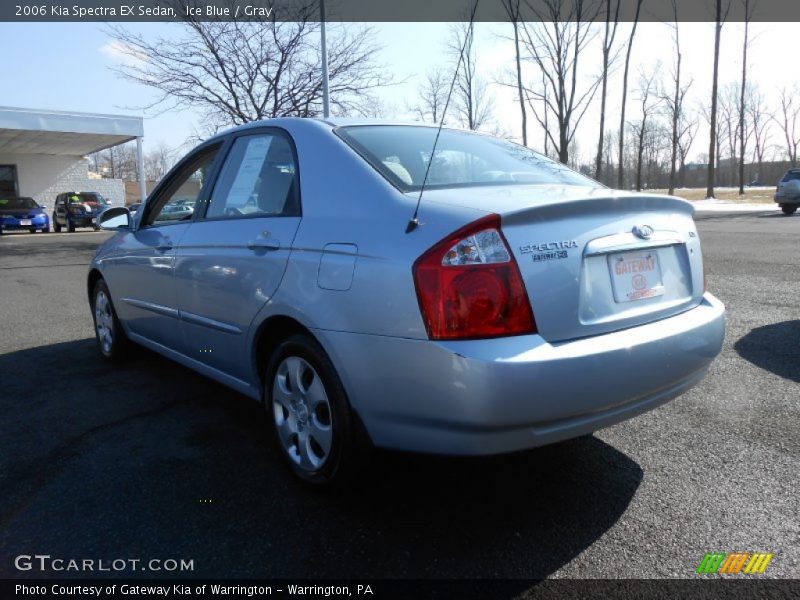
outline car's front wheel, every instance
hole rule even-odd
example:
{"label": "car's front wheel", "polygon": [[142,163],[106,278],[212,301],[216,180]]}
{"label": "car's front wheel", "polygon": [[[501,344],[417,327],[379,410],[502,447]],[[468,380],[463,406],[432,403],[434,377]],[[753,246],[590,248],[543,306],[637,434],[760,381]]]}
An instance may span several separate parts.
{"label": "car's front wheel", "polygon": [[104,280],[100,279],[95,283],[92,299],[92,311],[98,348],[103,356],[110,360],[117,360],[123,357],[128,347],[128,341],[116,314],[107,285]]}
{"label": "car's front wheel", "polygon": [[792,215],[796,212],[797,208],[797,205],[791,204],[781,204],[781,208],[784,214],[788,216]]}
{"label": "car's front wheel", "polygon": [[54,212],[52,221],[53,223],[53,228],[56,233],[60,233],[62,228],[56,217],[55,213]]}
{"label": "car's front wheel", "polygon": [[68,220],[67,223],[67,229],[69,233],[71,233],[75,232],[75,228],[76,230],[74,223]]}
{"label": "car's front wheel", "polygon": [[330,360],[317,341],[305,334],[297,334],[289,337],[277,346],[268,362],[265,380],[265,397],[267,409],[272,421],[275,442],[283,458],[295,475],[307,483],[325,485],[346,481],[357,472],[363,461],[366,448],[359,446],[349,405],[343,386]]}

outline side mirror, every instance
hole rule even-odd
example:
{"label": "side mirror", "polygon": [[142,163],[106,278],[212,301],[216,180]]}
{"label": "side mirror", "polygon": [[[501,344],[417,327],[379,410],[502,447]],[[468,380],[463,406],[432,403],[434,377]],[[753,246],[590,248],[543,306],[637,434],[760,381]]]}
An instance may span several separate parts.
{"label": "side mirror", "polygon": [[98,218],[97,224],[104,230],[110,230],[129,229],[132,223],[130,214],[127,208],[123,207],[113,207],[102,212]]}

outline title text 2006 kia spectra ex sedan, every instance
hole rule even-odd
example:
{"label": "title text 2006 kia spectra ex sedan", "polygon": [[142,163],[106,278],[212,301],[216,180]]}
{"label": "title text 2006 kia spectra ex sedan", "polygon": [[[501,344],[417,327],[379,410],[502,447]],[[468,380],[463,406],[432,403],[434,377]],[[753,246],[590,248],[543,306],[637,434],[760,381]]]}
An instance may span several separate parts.
{"label": "title text 2006 kia spectra ex sedan", "polygon": [[[586,434],[649,410],[683,393],[702,378],[722,347],[725,308],[705,288],[701,251],[690,204],[678,198],[615,192],[523,147],[490,136],[443,129],[431,159],[437,128],[419,125],[286,118],[257,122],[219,134],[194,150],[167,175],[133,218],[123,208],[109,209],[101,219],[104,227],[118,231],[100,247],[89,268],[88,289],[100,352],[108,358],[119,358],[129,341],[139,343],[266,404],[280,451],[296,475],[312,483],[327,483],[354,471],[364,445],[454,455],[482,455],[515,451]],[[171,206],[189,204],[194,210],[175,220]],[[411,221],[424,183],[417,220]]]}

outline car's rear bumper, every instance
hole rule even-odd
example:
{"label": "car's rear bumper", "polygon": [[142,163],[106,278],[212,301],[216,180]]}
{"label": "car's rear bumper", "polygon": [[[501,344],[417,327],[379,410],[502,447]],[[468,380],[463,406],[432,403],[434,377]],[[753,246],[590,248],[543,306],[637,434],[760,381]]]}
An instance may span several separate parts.
{"label": "car's rear bumper", "polygon": [[529,448],[579,436],[638,415],[679,395],[701,380],[720,351],[725,331],[724,305],[708,293],[699,306],[675,316],[638,327],[569,342],[550,344],[537,335],[464,342],[439,342],[315,330],[337,367],[352,403],[375,445],[397,449],[459,455],[495,454]]}
{"label": "car's rear bumper", "polygon": [[780,193],[776,193],[774,196],[774,201],[779,204],[800,205],[800,195],[791,196]]}

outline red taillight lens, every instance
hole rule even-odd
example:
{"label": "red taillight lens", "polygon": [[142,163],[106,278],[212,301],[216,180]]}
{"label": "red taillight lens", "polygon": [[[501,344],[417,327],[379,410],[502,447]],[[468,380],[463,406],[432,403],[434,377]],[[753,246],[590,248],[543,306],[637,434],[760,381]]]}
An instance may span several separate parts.
{"label": "red taillight lens", "polygon": [[413,272],[420,307],[430,339],[436,340],[484,338],[536,333],[536,326],[522,278],[517,265],[500,230],[500,216],[491,214],[455,232],[431,248],[414,263]]}

